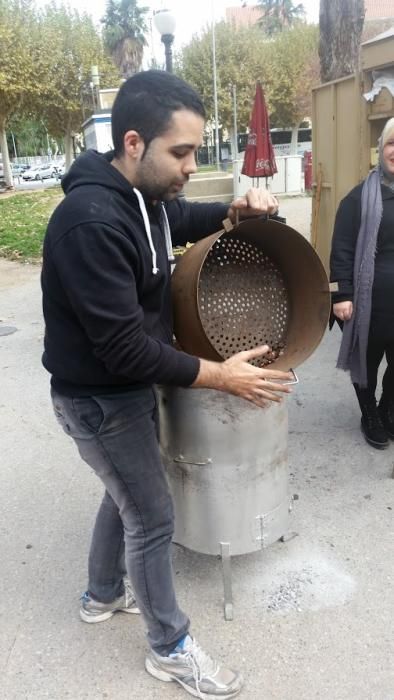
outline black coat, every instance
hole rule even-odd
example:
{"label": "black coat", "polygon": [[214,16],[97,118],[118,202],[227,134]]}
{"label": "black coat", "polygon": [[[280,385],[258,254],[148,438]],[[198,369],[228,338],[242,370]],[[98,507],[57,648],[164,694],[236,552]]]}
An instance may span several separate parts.
{"label": "black coat", "polygon": [[[336,216],[332,245],[330,263],[330,281],[338,283],[338,291],[332,294],[333,303],[353,300],[353,271],[355,252],[361,217],[361,199],[362,183],[356,187],[341,201]],[[375,261],[375,270],[372,294],[372,315],[388,322],[394,322],[394,192],[382,184],[383,215],[378,233]]]}

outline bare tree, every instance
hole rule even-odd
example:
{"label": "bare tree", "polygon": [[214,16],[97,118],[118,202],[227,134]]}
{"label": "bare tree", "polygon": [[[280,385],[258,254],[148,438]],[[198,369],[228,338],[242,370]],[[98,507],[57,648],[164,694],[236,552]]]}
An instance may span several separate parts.
{"label": "bare tree", "polygon": [[364,21],[365,11],[364,0],[320,0],[320,17],[319,21],[320,33],[319,51],[321,71],[321,81],[326,82],[337,79],[354,72],[358,66],[360,44]]}

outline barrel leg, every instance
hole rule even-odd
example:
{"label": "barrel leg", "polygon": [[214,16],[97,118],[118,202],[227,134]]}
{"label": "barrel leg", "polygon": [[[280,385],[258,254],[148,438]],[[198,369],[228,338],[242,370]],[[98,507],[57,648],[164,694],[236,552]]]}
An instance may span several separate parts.
{"label": "barrel leg", "polygon": [[233,608],[232,587],[231,566],[230,543],[225,543],[221,542],[220,544],[224,590],[224,614],[225,620],[229,621],[233,620]]}

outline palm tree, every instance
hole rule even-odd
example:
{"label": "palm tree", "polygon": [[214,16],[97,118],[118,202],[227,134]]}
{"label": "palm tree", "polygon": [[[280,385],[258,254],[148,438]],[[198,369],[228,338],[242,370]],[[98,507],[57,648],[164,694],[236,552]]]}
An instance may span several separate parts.
{"label": "palm tree", "polygon": [[328,82],[350,74],[357,70],[359,59],[359,53],[365,14],[365,5],[364,0],[321,0],[320,5],[319,27],[320,33],[319,51],[321,70],[321,82]]}
{"label": "palm tree", "polygon": [[149,7],[138,7],[137,0],[107,0],[106,13],[101,21],[104,25],[103,34],[104,42],[120,71],[122,78],[127,78],[140,70],[143,54],[143,50],[147,43],[145,36],[148,30],[145,17]]}
{"label": "palm tree", "polygon": [[290,28],[300,21],[304,20],[305,16],[305,10],[302,3],[294,5],[292,0],[258,0],[258,4],[261,8],[263,13],[259,21],[260,25],[266,33],[270,36],[285,29]]}

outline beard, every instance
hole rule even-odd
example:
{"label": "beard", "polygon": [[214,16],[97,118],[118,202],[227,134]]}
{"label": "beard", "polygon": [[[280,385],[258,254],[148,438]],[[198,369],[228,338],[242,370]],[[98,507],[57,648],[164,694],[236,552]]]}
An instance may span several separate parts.
{"label": "beard", "polygon": [[149,181],[151,182],[142,181],[138,187],[145,199],[149,201],[169,201],[179,196],[182,188],[174,184],[173,182],[167,183],[156,181]]}
{"label": "beard", "polygon": [[140,162],[135,186],[140,190],[146,200],[153,201],[169,201],[177,197],[181,192],[184,185],[188,178],[180,180],[173,177],[171,179],[166,172],[161,172],[155,160],[150,154],[148,149],[144,157]]}

